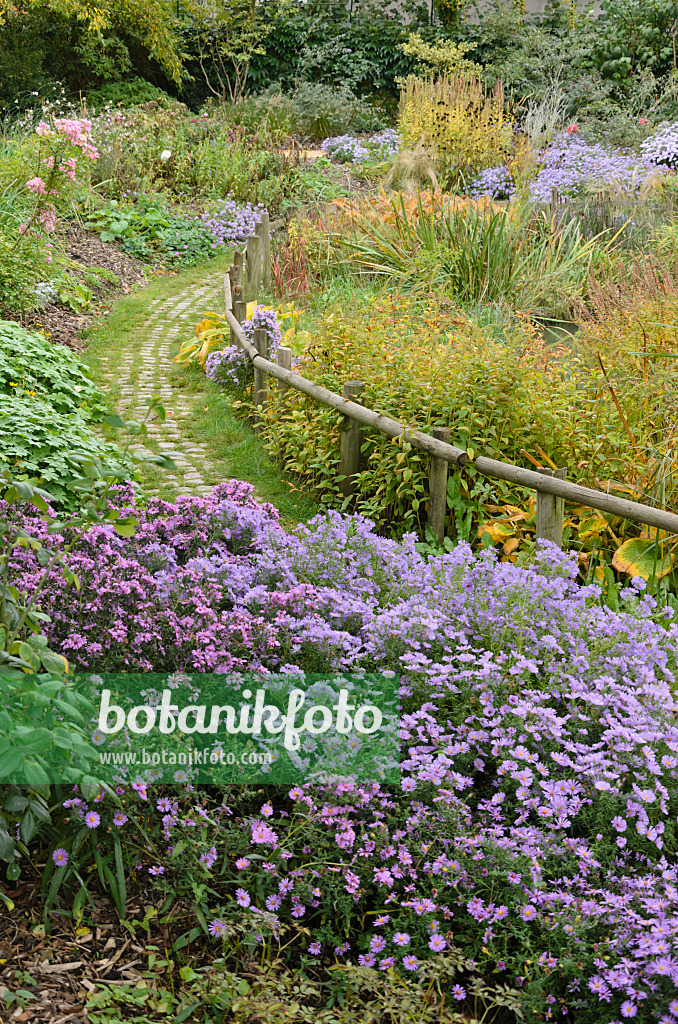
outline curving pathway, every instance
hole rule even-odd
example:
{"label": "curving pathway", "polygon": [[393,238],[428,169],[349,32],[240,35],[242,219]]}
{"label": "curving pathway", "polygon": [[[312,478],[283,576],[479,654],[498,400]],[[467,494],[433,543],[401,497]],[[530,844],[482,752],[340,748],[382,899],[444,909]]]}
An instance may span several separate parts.
{"label": "curving pathway", "polygon": [[[141,470],[145,488],[150,494],[158,493],[159,488],[179,494],[207,494],[221,478],[218,467],[201,446],[195,443],[186,430],[186,419],[189,415],[193,396],[172,382],[178,368],[172,361],[182,339],[191,333],[200,313],[213,308],[222,301],[222,274],[208,276],[171,296],[150,302],[143,326],[131,334],[122,349],[120,361],[116,368],[102,370],[102,390],[110,391],[114,385],[119,394],[116,411],[125,419],[142,420],[148,411],[144,399],[159,395],[167,413],[166,423],[148,422],[148,449],[171,456],[178,469],[172,473],[151,468]],[[133,450],[144,451],[142,445],[133,445]]]}

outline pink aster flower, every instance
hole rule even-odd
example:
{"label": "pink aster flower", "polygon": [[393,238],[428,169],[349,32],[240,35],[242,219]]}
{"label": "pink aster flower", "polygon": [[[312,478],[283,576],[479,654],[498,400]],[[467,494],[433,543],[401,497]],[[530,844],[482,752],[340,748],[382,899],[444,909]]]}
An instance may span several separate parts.
{"label": "pink aster flower", "polygon": [[435,952],[441,951],[445,949],[447,945],[446,940],[440,934],[434,933],[430,939],[428,945],[431,950]]}
{"label": "pink aster flower", "polygon": [[408,945],[410,941],[410,937],[409,934],[402,932],[396,932],[393,936],[393,941],[397,946],[402,947]]}
{"label": "pink aster flower", "polygon": [[88,828],[96,828],[100,823],[100,817],[98,813],[94,811],[89,811],[85,816],[85,823]]}

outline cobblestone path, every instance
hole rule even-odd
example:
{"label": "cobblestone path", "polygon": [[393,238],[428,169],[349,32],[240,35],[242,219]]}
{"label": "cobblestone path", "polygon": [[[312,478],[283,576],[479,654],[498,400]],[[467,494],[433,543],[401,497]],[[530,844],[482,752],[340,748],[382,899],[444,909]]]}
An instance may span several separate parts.
{"label": "cobblestone path", "polygon": [[[155,468],[143,469],[144,486],[149,493],[157,493],[161,482],[164,491],[172,490],[176,494],[208,494],[221,478],[217,467],[201,447],[185,433],[185,420],[190,411],[191,395],[172,385],[172,377],[177,368],[172,363],[179,341],[190,334],[202,312],[222,307],[222,275],[212,275],[167,298],[154,300],[149,304],[144,323],[127,338],[116,367],[103,370],[102,390],[109,392],[114,384],[119,394],[116,411],[125,419],[143,420],[148,410],[145,400],[158,394],[167,412],[166,423],[148,422],[148,448],[169,455],[176,465],[176,472],[161,471]],[[138,450],[143,450],[140,445],[132,445]]]}

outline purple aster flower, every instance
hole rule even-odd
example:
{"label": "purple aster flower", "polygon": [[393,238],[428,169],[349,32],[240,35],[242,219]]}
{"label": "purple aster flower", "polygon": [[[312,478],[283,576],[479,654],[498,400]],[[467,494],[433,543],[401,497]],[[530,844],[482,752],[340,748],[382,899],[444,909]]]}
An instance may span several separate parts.
{"label": "purple aster flower", "polygon": [[58,867],[65,866],[68,862],[69,857],[67,851],[62,848],[56,848],[53,852],[52,857],[53,863]]}
{"label": "purple aster flower", "polygon": [[251,899],[248,893],[242,888],[238,888],[236,891],[236,901],[240,907],[246,908],[250,906]]}

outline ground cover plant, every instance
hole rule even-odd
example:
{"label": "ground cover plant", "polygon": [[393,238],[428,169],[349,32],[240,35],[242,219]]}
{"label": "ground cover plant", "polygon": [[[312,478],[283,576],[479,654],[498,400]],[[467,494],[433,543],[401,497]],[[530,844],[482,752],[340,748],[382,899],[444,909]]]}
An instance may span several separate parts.
{"label": "ground cover plant", "polygon": [[[140,522],[134,538],[116,538],[112,526],[96,526],[76,544],[68,562],[83,586],[66,601],[62,574],[51,570],[41,593],[47,639],[93,672],[116,665],[190,670],[218,663],[224,671],[329,672],[363,665],[402,673],[403,776],[400,792],[374,783],[242,792],[233,802],[189,788],[165,795],[152,789],[151,779],[121,777],[119,790],[93,803],[83,793],[66,799],[67,815],[45,831],[53,900],[78,878],[72,872],[97,849],[104,862],[120,837],[124,869],[156,880],[157,896],[195,902],[199,930],[224,951],[230,970],[249,948],[298,964],[319,980],[334,961],[427,981],[429,965],[450,978],[445,1005],[480,1009],[484,1003],[537,1011],[539,1018],[599,1022],[600,1014],[668,1016],[677,985],[673,966],[675,769],[678,734],[673,723],[676,634],[675,612],[643,593],[642,581],[624,591],[621,612],[602,605],[600,588],[577,586],[571,557],[545,544],[528,570],[498,561],[491,551],[477,557],[464,545],[431,559],[416,552],[413,535],[399,543],[380,538],[364,518],[325,512],[291,535],[279,530],[275,510],[254,502],[251,487],[231,481],[207,497],[135,508],[121,491],[114,504]],[[12,578],[29,597],[44,573],[30,551],[19,548],[12,553]],[[28,528],[50,550],[63,543],[38,516],[15,508],[9,519]],[[476,991],[476,980],[498,971],[499,987]],[[200,1001],[209,1004],[210,994],[196,985]]]}
{"label": "ground cover plant", "polygon": [[102,393],[88,376],[80,359],[66,347],[50,343],[42,335],[31,333],[13,323],[0,320],[0,466],[12,472],[17,479],[31,482],[36,485],[52,487],[55,498],[69,508],[77,508],[80,500],[73,486],[82,476],[82,456],[94,456],[113,461],[121,478],[128,478],[132,470],[115,444],[105,440],[95,432],[95,425],[101,423],[108,410]]}

